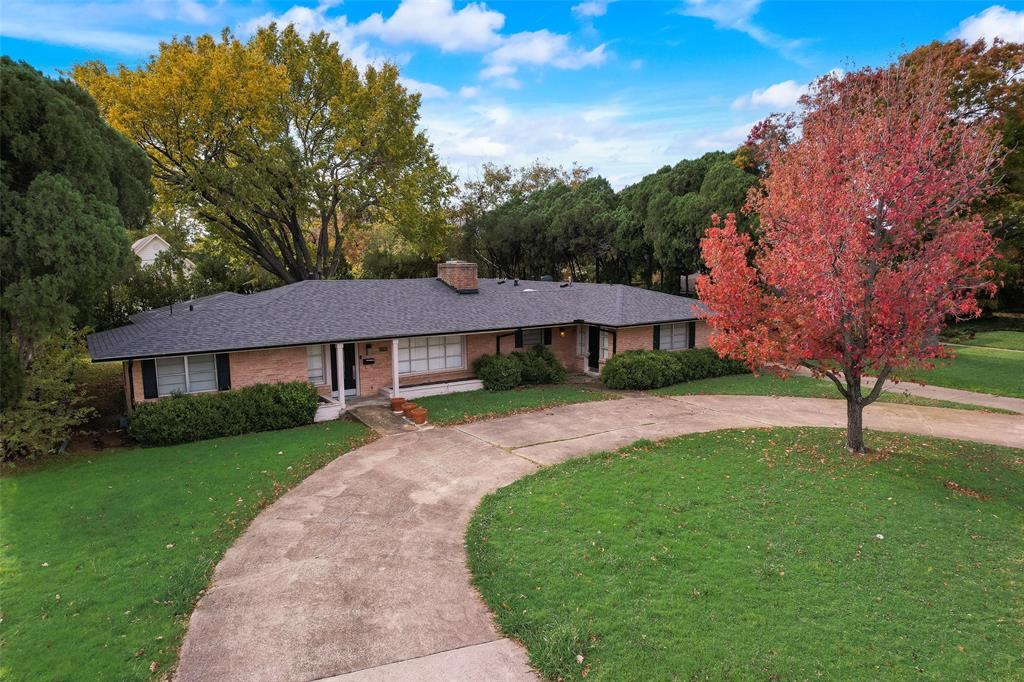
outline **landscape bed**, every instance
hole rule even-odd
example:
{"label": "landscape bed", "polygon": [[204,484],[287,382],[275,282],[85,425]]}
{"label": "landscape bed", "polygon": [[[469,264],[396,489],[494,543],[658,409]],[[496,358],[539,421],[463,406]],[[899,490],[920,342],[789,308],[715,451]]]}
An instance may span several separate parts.
{"label": "landscape bed", "polygon": [[480,390],[419,398],[415,399],[416,404],[427,409],[429,421],[437,425],[449,425],[570,404],[610,399],[615,399],[615,395],[570,384],[556,384],[524,387],[501,391]]}
{"label": "landscape bed", "polygon": [[353,421],[337,421],[299,428],[245,435],[174,446],[83,454],[40,464],[0,480],[0,523],[4,530],[2,553],[3,653],[0,678],[15,680],[64,679],[101,680],[142,680],[165,675],[176,658],[188,616],[199,593],[207,586],[213,566],[259,511],[300,480],[369,437],[369,430]]}
{"label": "landscape bed", "polygon": [[723,430],[632,447],[548,467],[485,498],[471,521],[466,541],[474,580],[504,633],[525,643],[533,664],[550,679],[872,679],[882,676],[922,679],[1011,679],[1024,667],[1024,604],[1020,599],[1024,472],[1024,451],[966,442],[869,432],[868,443],[879,450],[864,459],[846,453],[841,429]]}

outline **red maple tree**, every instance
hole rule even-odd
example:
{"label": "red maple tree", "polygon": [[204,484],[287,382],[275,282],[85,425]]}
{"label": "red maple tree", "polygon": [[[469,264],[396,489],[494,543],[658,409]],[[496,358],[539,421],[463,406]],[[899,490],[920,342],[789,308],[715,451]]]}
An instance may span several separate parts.
{"label": "red maple tree", "polygon": [[[761,186],[752,190],[745,209],[760,217],[759,240],[738,232],[732,214],[722,222],[716,216],[700,247],[710,274],[698,279],[698,292],[710,308],[711,345],[718,353],[746,361],[753,369],[786,372],[800,365],[832,380],[847,402],[847,446],[853,452],[864,453],[863,408],[876,400],[886,380],[904,370],[949,355],[937,338],[948,317],[962,318],[980,315],[976,295],[995,291],[991,266],[995,242],[974,210],[993,190],[993,173],[1000,161],[998,139],[990,119],[957,117],[946,97],[949,87],[938,70],[891,67],[823,77],[814,83],[795,114],[771,117],[753,129],[750,141],[766,171]],[[869,390],[861,380],[877,376]]]}

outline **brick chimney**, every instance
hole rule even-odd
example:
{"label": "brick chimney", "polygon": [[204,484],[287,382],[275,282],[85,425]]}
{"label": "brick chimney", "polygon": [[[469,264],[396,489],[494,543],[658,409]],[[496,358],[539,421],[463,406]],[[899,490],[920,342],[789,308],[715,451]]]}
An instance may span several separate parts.
{"label": "brick chimney", "polygon": [[455,290],[460,293],[474,293],[478,292],[477,264],[465,261],[450,260],[437,265],[437,278]]}

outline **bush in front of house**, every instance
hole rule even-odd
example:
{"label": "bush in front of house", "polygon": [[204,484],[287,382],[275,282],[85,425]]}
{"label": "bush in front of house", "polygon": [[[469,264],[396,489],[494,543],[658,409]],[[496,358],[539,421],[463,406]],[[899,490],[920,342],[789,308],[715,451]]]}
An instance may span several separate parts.
{"label": "bush in front of house", "polygon": [[749,372],[748,368],[741,362],[719,357],[713,350],[705,348],[671,352],[660,350],[637,350],[616,354],[607,361],[601,371],[601,380],[607,387],[622,390],[647,390],[684,382]]}
{"label": "bush in front of house", "polygon": [[129,429],[130,435],[143,445],[167,445],[260,431],[284,429],[312,423],[318,406],[317,390],[307,382],[296,381],[288,383],[261,384],[223,392],[189,395],[177,395],[155,402],[140,404],[132,417]]}
{"label": "bush in front of house", "polygon": [[485,355],[476,359],[473,363],[474,375],[481,380],[485,389],[495,391],[511,390],[522,383],[522,366],[518,360],[510,356],[496,355]]}
{"label": "bush in front of house", "polygon": [[526,351],[513,352],[510,356],[520,363],[522,380],[522,384],[555,384],[565,382],[567,371],[548,346],[538,345]]}

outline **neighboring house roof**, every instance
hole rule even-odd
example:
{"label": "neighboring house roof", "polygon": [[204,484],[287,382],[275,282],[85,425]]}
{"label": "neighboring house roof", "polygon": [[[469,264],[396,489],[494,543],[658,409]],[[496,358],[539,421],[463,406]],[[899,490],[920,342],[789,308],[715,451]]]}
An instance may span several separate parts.
{"label": "neighboring house roof", "polygon": [[[136,257],[140,259],[144,265],[148,265],[154,261],[157,255],[171,248],[171,244],[157,234],[155,233],[137,239],[132,245],[131,248]],[[185,271],[190,272],[194,271],[195,265],[190,259],[182,258],[182,263]]]}
{"label": "neighboring house roof", "polygon": [[564,287],[557,282],[519,280],[519,285],[492,279],[479,279],[477,294],[460,294],[435,278],[396,280],[329,280],[305,281],[254,294],[219,294],[192,301],[161,309],[137,314],[131,325],[89,335],[88,346],[93,360],[110,360],[414,336],[464,333],[585,323],[613,327],[695,320],[706,308],[693,299],[623,285],[577,283]]}

